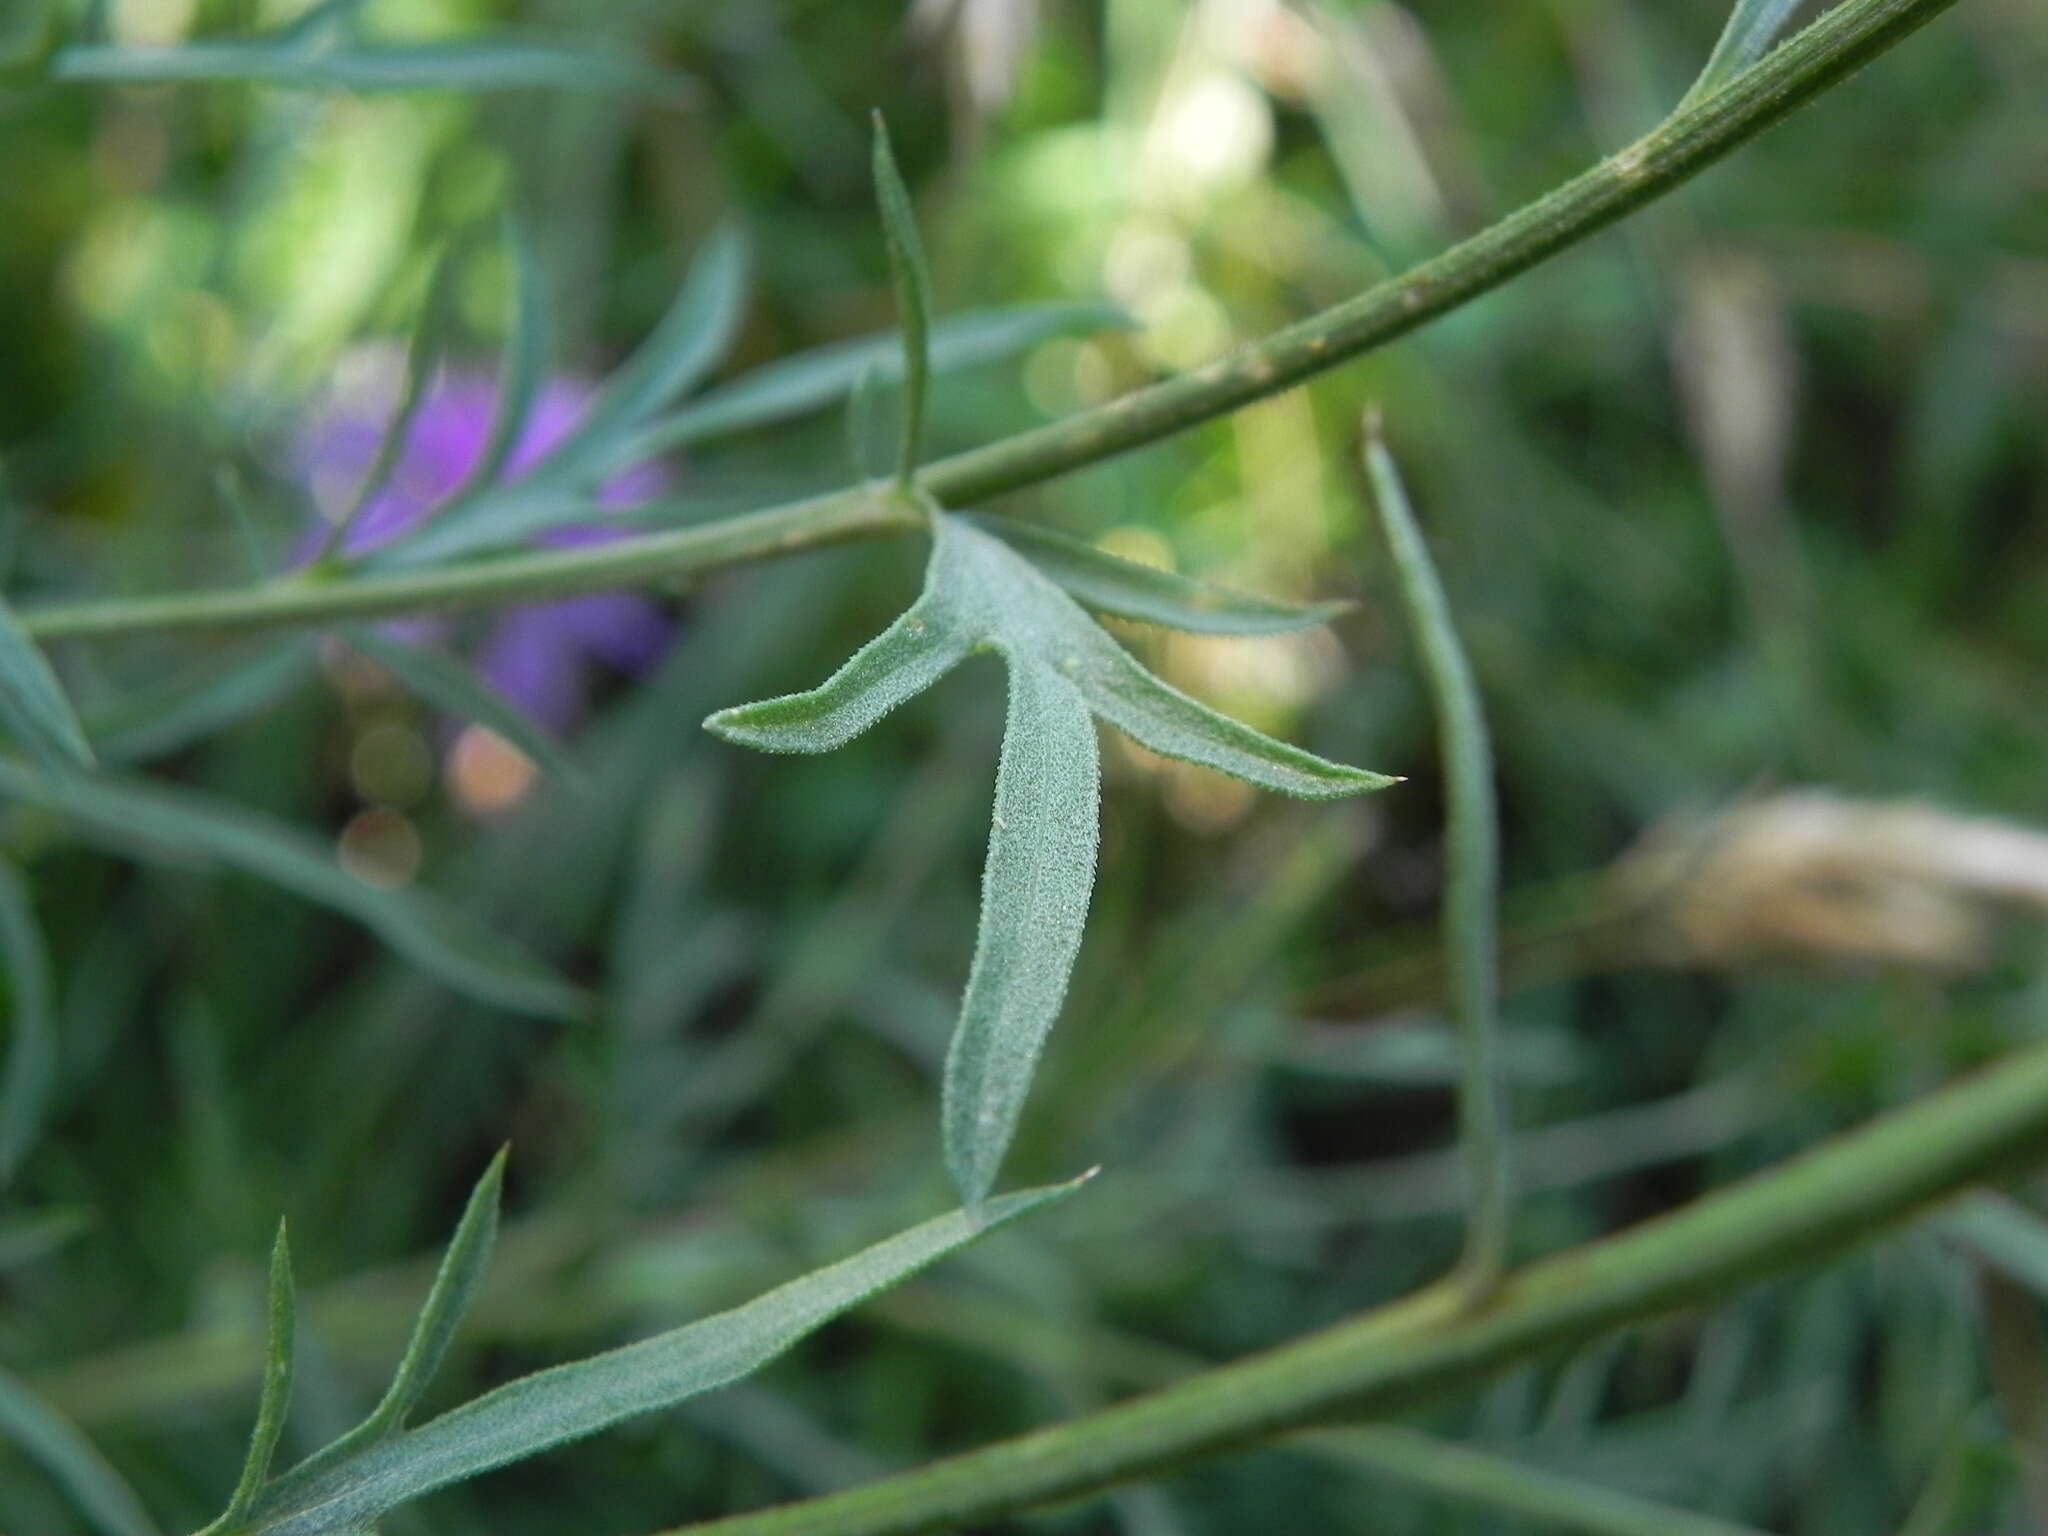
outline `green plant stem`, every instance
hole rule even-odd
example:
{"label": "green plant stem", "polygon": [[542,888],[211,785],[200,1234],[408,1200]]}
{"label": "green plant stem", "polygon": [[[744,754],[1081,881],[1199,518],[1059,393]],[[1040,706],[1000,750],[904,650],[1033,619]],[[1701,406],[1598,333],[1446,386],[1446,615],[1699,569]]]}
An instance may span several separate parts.
{"label": "green plant stem", "polygon": [[[1716,91],[1678,111],[1630,146],[1428,262],[1212,364],[1059,421],[935,463],[918,477],[925,491],[945,506],[968,507],[1210,421],[1379,347],[1462,305],[1674,189],[1906,37],[1956,0],[1844,0],[1814,24]],[[285,580],[244,589],[53,605],[21,615],[39,640],[185,629],[278,626],[551,596],[668,579],[842,539],[906,531],[917,524],[864,487],[756,512],[727,522],[589,548],[507,556],[450,567],[321,583]]]}
{"label": "green plant stem", "polygon": [[1381,439],[1376,417],[1367,422],[1364,460],[1409,628],[1416,639],[1437,716],[1446,792],[1447,879],[1443,921],[1444,946],[1460,1047],[1458,1099],[1460,1135],[1469,1168],[1471,1210],[1458,1274],[1469,1298],[1482,1299],[1496,1285],[1506,1261],[1512,1193],[1509,1116],[1499,1044],[1498,880],[1499,840],[1491,748],[1478,688],[1452,618],[1450,606],[1415,519],[1395,463]]}
{"label": "green plant stem", "polygon": [[1017,1510],[1069,1499],[1328,1419],[1387,1414],[1532,1358],[1838,1254],[1961,1189],[2048,1154],[2048,1044],[2040,1044],[1790,1161],[1672,1214],[1509,1274],[1487,1304],[1473,1311],[1453,1288],[1439,1287],[1282,1347],[1086,1416],[847,1492],[689,1528],[699,1536],[877,1536],[972,1527]]}

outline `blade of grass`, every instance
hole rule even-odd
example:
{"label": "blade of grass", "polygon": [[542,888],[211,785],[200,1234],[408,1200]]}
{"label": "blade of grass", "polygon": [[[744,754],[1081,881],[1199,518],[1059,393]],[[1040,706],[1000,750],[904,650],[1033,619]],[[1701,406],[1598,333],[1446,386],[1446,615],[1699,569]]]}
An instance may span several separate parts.
{"label": "blade of grass", "polygon": [[0,1369],[0,1442],[10,1443],[45,1470],[70,1497],[100,1536],[159,1536],[159,1530],[130,1486],[80,1431],[6,1371]]}
{"label": "blade of grass", "polygon": [[10,1182],[21,1161],[40,1133],[57,1077],[58,1061],[57,1033],[49,958],[30,893],[12,866],[0,862],[0,961],[4,961],[7,999],[9,1003],[7,1053],[0,1074],[0,1188]]}
{"label": "blade of grass", "polygon": [[94,767],[93,752],[56,675],[10,604],[0,599],[0,722],[44,767],[55,774]]}

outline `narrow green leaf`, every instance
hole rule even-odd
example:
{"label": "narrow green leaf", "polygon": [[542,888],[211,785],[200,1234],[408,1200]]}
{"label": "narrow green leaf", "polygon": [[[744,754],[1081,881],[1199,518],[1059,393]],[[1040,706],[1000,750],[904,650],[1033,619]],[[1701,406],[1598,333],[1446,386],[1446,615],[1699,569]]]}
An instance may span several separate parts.
{"label": "narrow green leaf", "polygon": [[1462,1268],[1463,1279],[1475,1295],[1491,1290],[1505,1263],[1512,1169],[1505,1077],[1500,1058],[1498,1004],[1498,829],[1491,747],[1478,687],[1453,622],[1447,598],[1416,521],[1398,471],[1373,415],[1366,424],[1365,465],[1392,560],[1406,618],[1418,645],[1438,718],[1440,751],[1447,783],[1446,838],[1448,862],[1443,925],[1454,1013],[1464,1049],[1459,1094],[1460,1126],[1472,1182],[1472,1208]]}
{"label": "narrow green leaf", "polygon": [[923,592],[911,608],[816,690],[719,712],[706,725],[727,740],[768,750],[816,753],[843,744],[978,650],[998,651],[1010,671],[1010,701],[975,961],[948,1065],[944,1119],[948,1161],[970,1208],[986,1196],[1011,1136],[1040,1050],[1065,993],[1092,882],[1098,771],[1091,711],[1156,751],[1228,772],[1257,785],[1313,799],[1355,794],[1396,781],[1321,759],[1218,714],[1152,676],[1026,557],[964,519],[932,511],[933,545]]}
{"label": "narrow green leaf", "polygon": [[902,338],[903,367],[902,428],[897,477],[904,486],[910,485],[921,454],[930,360],[930,281],[911,201],[895,161],[883,114],[874,112],[873,176],[884,231]]}
{"label": "narrow green leaf", "polygon": [[4,962],[9,1006],[7,1055],[0,1071],[0,1188],[11,1180],[25,1154],[38,1137],[56,1080],[58,1064],[57,1035],[48,953],[28,890],[12,866],[0,862],[0,962]]}
{"label": "narrow green leaf", "polygon": [[1011,655],[1008,706],[983,885],[982,917],[966,991],[945,1067],[942,1117],[947,1165],[970,1210],[978,1209],[991,1191],[1017,1125],[1042,1047],[1060,1010],[1085,925],[1096,860],[1100,778],[1094,725],[1080,692],[1058,671],[1034,656]]}
{"label": "narrow green leaf", "polygon": [[1681,101],[1681,108],[1716,90],[1762,58],[1772,48],[1803,0],[1735,0],[1726,24],[1699,77]]}
{"label": "narrow green leaf", "polygon": [[727,354],[744,315],[750,258],[747,239],[736,224],[726,223],[713,232],[695,258],[673,304],[638,350],[610,376],[577,429],[537,472],[545,478],[577,471],[604,453],[622,434],[644,425],[647,419],[696,387]]}
{"label": "narrow green leaf", "polygon": [[80,1430],[11,1375],[0,1370],[0,1443],[11,1444],[42,1468],[64,1490],[100,1536],[159,1536],[158,1529],[129,1485]]}
{"label": "narrow green leaf", "polygon": [[415,425],[444,357],[453,311],[453,276],[456,264],[453,251],[444,247],[436,258],[426,295],[408,346],[403,383],[397,410],[382,436],[375,458],[359,483],[346,511],[330,525],[321,547],[322,558],[345,549],[347,537],[371,502],[387,487],[412,441]]}
{"label": "narrow green leaf", "polygon": [[[903,379],[905,339],[896,331],[825,345],[766,365],[707,391],[677,412],[655,421],[631,439],[608,468],[621,468],[688,444],[769,426],[842,402],[871,369],[878,384]],[[1130,317],[1122,310],[1102,304],[1041,304],[975,311],[934,321],[929,336],[929,367],[934,374],[990,364],[1022,354],[1046,339],[1130,325]]]}
{"label": "narrow green leaf", "polygon": [[257,1415],[242,1472],[226,1509],[200,1536],[215,1536],[240,1531],[264,1488],[289,1407],[296,1339],[295,1292],[285,1225],[281,1221],[272,1251],[269,1273],[266,1347]]}
{"label": "narrow green leaf", "polygon": [[406,643],[365,625],[346,630],[347,643],[393,674],[423,700],[453,716],[480,724],[503,738],[547,772],[573,785],[583,778],[560,745],[530,717],[454,659],[431,647]]}
{"label": "narrow green leaf", "polygon": [[960,1211],[932,1220],[725,1313],[586,1360],[545,1370],[502,1387],[431,1421],[365,1448],[353,1456],[282,1476],[262,1494],[242,1529],[254,1536],[326,1536],[365,1527],[406,1501],[729,1384],[760,1368],[829,1321],[968,1243],[981,1233],[1068,1195],[1078,1183],[1014,1195],[991,1203],[980,1221]]}
{"label": "narrow green leaf", "polygon": [[1100,613],[1193,633],[1229,636],[1257,636],[1294,632],[1326,623],[1353,608],[1347,601],[1300,605],[1249,596],[1108,554],[1086,542],[1032,523],[985,514],[968,519],[1009,545],[1084,606]]}
{"label": "narrow green leaf", "polygon": [[473,93],[526,90],[635,94],[672,100],[686,99],[693,91],[688,78],[648,66],[623,53],[575,46],[507,41],[464,43],[361,44],[312,50],[291,39],[265,39],[201,42],[171,48],[89,44],[60,48],[50,60],[46,76],[54,82],[104,84],[256,83],[282,89],[375,92],[438,91]]}
{"label": "narrow green leaf", "polygon": [[2048,1298],[2048,1222],[2007,1195],[1981,1190],[1959,1201],[1935,1220],[1938,1229],[2043,1298]]}
{"label": "narrow green leaf", "polygon": [[94,766],[93,753],[71,706],[46,658],[22,625],[11,605],[0,599],[0,722],[39,762],[56,774]]}
{"label": "narrow green leaf", "polygon": [[221,465],[215,472],[215,487],[221,503],[233,524],[249,579],[253,582],[267,580],[275,573],[276,567],[258,527],[239,467],[231,463]]}
{"label": "narrow green leaf", "polygon": [[441,1264],[406,1349],[385,1396],[362,1423],[290,1472],[291,1479],[310,1479],[320,1471],[402,1431],[408,1418],[443,1362],[462,1317],[484,1275],[496,1237],[507,1152],[501,1148],[474,1189]]}
{"label": "narrow green leaf", "polygon": [[269,640],[253,650],[232,657],[226,665],[210,661],[205,669],[88,710],[86,727],[102,761],[111,764],[137,763],[173,753],[255,714],[309,680],[318,671],[318,652],[310,639]]}
{"label": "narrow green leaf", "polygon": [[528,225],[516,212],[508,210],[504,218],[502,239],[509,258],[512,287],[510,321],[500,369],[498,393],[490,432],[478,463],[443,515],[497,483],[525,430],[544,381],[553,349],[553,326],[549,305],[546,273]]}
{"label": "narrow green leaf", "polygon": [[323,43],[332,38],[352,32],[359,22],[367,0],[316,0],[297,16],[270,34],[280,43],[290,42],[305,46]]}
{"label": "narrow green leaf", "polygon": [[327,849],[286,825],[190,790],[133,779],[51,777],[0,758],[0,793],[42,805],[73,820],[89,835],[142,857],[224,863],[355,918],[408,958],[472,998],[517,1012],[569,1020],[586,1012],[585,997],[518,947],[423,893],[376,888],[338,867]]}
{"label": "narrow green leaf", "polygon": [[706,728],[727,741],[765,751],[813,753],[829,751],[853,739],[899,705],[930,687],[969,655],[975,644],[954,604],[955,579],[942,552],[943,538],[928,567],[924,591],[916,603],[816,689],[723,710],[706,719]]}

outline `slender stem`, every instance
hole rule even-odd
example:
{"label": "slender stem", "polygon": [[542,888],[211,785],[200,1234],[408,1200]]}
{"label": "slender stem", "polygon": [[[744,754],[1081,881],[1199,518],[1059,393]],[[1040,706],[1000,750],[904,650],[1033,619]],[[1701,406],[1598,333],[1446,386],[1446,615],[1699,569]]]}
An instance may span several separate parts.
{"label": "slender stem", "polygon": [[1385,1415],[1517,1363],[1828,1258],[1914,1216],[1948,1194],[2048,1154],[2048,1043],[2019,1052],[1984,1071],[1678,1212],[1511,1273],[1487,1305],[1474,1312],[1450,1288],[1437,1288],[1276,1349],[1083,1417],[839,1494],[689,1528],[694,1536],[878,1536],[961,1528],[1162,1472],[1193,1458],[1251,1444],[1328,1418]]}
{"label": "slender stem", "polygon": [[1395,463],[1381,439],[1376,415],[1367,421],[1365,463],[1407,619],[1418,645],[1438,718],[1441,757],[1446,775],[1448,872],[1443,924],[1454,1016],[1460,1038],[1459,1123],[1469,1168],[1471,1205],[1460,1276],[1469,1299],[1483,1299],[1497,1284],[1506,1260],[1511,1197],[1509,1114],[1498,1040],[1498,829],[1491,747],[1478,689],[1455,627],[1448,601],[1416,522]]}
{"label": "slender stem", "polygon": [[[1676,188],[1949,8],[1956,0],[1845,0],[1807,29],[1718,90],[1680,110],[1622,152],[1429,261],[1223,360],[1077,415],[935,463],[919,476],[924,489],[946,506],[967,506],[1065,473],[1209,421],[1375,349],[1464,304]],[[668,578],[851,537],[904,530],[913,525],[894,514],[877,516],[873,495],[864,488],[765,510],[713,527],[649,536],[595,549],[558,550],[322,585],[298,582],[152,598],[53,605],[21,615],[33,635],[46,639],[190,628],[302,624],[585,591]]]}
{"label": "slender stem", "polygon": [[563,596],[631,584],[655,582],[844,540],[922,529],[923,516],[890,489],[865,487],[697,526],[604,545],[547,550],[483,561],[337,580],[304,573],[242,588],[55,605],[20,615],[33,636],[45,640],[184,629],[224,630],[324,624],[426,609],[444,609]]}

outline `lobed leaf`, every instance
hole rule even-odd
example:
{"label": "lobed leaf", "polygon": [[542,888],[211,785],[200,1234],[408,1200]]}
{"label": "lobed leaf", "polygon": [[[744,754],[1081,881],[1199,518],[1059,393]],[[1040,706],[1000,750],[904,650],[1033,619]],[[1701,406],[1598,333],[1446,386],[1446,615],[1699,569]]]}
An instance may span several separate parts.
{"label": "lobed leaf", "polygon": [[7,1054],[0,1070],[0,1188],[9,1182],[40,1131],[58,1075],[57,1029],[48,952],[28,890],[13,867],[0,862],[0,960],[4,960],[9,1005]]}
{"label": "lobed leaf", "polygon": [[824,1324],[966,1244],[983,1232],[1065,1197],[1077,1183],[1013,1195],[991,1203],[979,1220],[961,1211],[926,1222],[729,1311],[595,1357],[545,1370],[506,1385],[422,1425],[369,1445],[353,1455],[288,1472],[264,1490],[236,1532],[251,1536],[327,1536],[364,1529],[400,1505],[442,1488],[724,1386],[762,1367]]}
{"label": "lobed leaf", "polygon": [[0,1370],[0,1443],[9,1443],[42,1468],[72,1500],[99,1536],[159,1536],[158,1529],[131,1488],[77,1427],[10,1374]]}
{"label": "lobed leaf", "polygon": [[718,712],[705,723],[725,739],[769,750],[817,752],[843,744],[978,650],[996,650],[1008,667],[1010,695],[975,956],[948,1060],[943,1115],[947,1162],[970,1209],[986,1197],[1012,1136],[1042,1046],[1061,1004],[1079,945],[1094,869],[1100,774],[1090,714],[1101,716],[1155,751],[1230,773],[1257,785],[1308,798],[1330,798],[1384,787],[1395,780],[1316,757],[1211,710],[1148,673],[1030,560],[975,524],[933,510],[933,544],[923,591],[912,607],[815,690]]}
{"label": "lobed leaf", "polygon": [[369,626],[354,626],[345,632],[349,645],[388,671],[429,704],[453,716],[479,724],[503,738],[547,772],[572,784],[582,778],[562,746],[529,716],[452,657],[429,646],[411,644]]}
{"label": "lobed leaf", "polygon": [[883,227],[902,340],[903,370],[902,424],[897,471],[898,483],[909,485],[920,457],[930,366],[930,279],[910,197],[895,161],[884,118],[878,109],[873,115],[873,177]]}
{"label": "lobed leaf", "polygon": [[265,1355],[257,1416],[241,1475],[225,1511],[199,1536],[222,1536],[241,1529],[265,1484],[289,1405],[296,1341],[296,1305],[287,1234],[281,1222],[270,1261]]}
{"label": "lobed leaf", "polygon": [[1348,601],[1301,605],[1250,596],[1111,555],[1082,540],[1034,524],[983,513],[968,520],[1008,544],[1086,608],[1113,616],[1193,633],[1227,636],[1255,636],[1291,633],[1326,623],[1353,608]]}
{"label": "lobed leaf", "polygon": [[185,789],[130,779],[67,777],[59,780],[0,758],[0,793],[48,807],[113,845],[142,856],[224,863],[356,919],[408,958],[472,998],[517,1012],[571,1020],[585,1013],[585,996],[515,945],[422,893],[377,888],[340,868],[326,849],[297,831],[252,812]]}
{"label": "lobed leaf", "polygon": [[474,1189],[441,1264],[391,1384],[377,1406],[361,1424],[291,1471],[292,1479],[309,1479],[321,1470],[403,1430],[405,1422],[443,1362],[462,1317],[481,1282],[495,1242],[507,1151],[501,1148]]}
{"label": "lobed leaf", "polygon": [[8,603],[0,599],[0,722],[37,761],[54,773],[93,767],[93,753],[66,695],[43,654]]}

